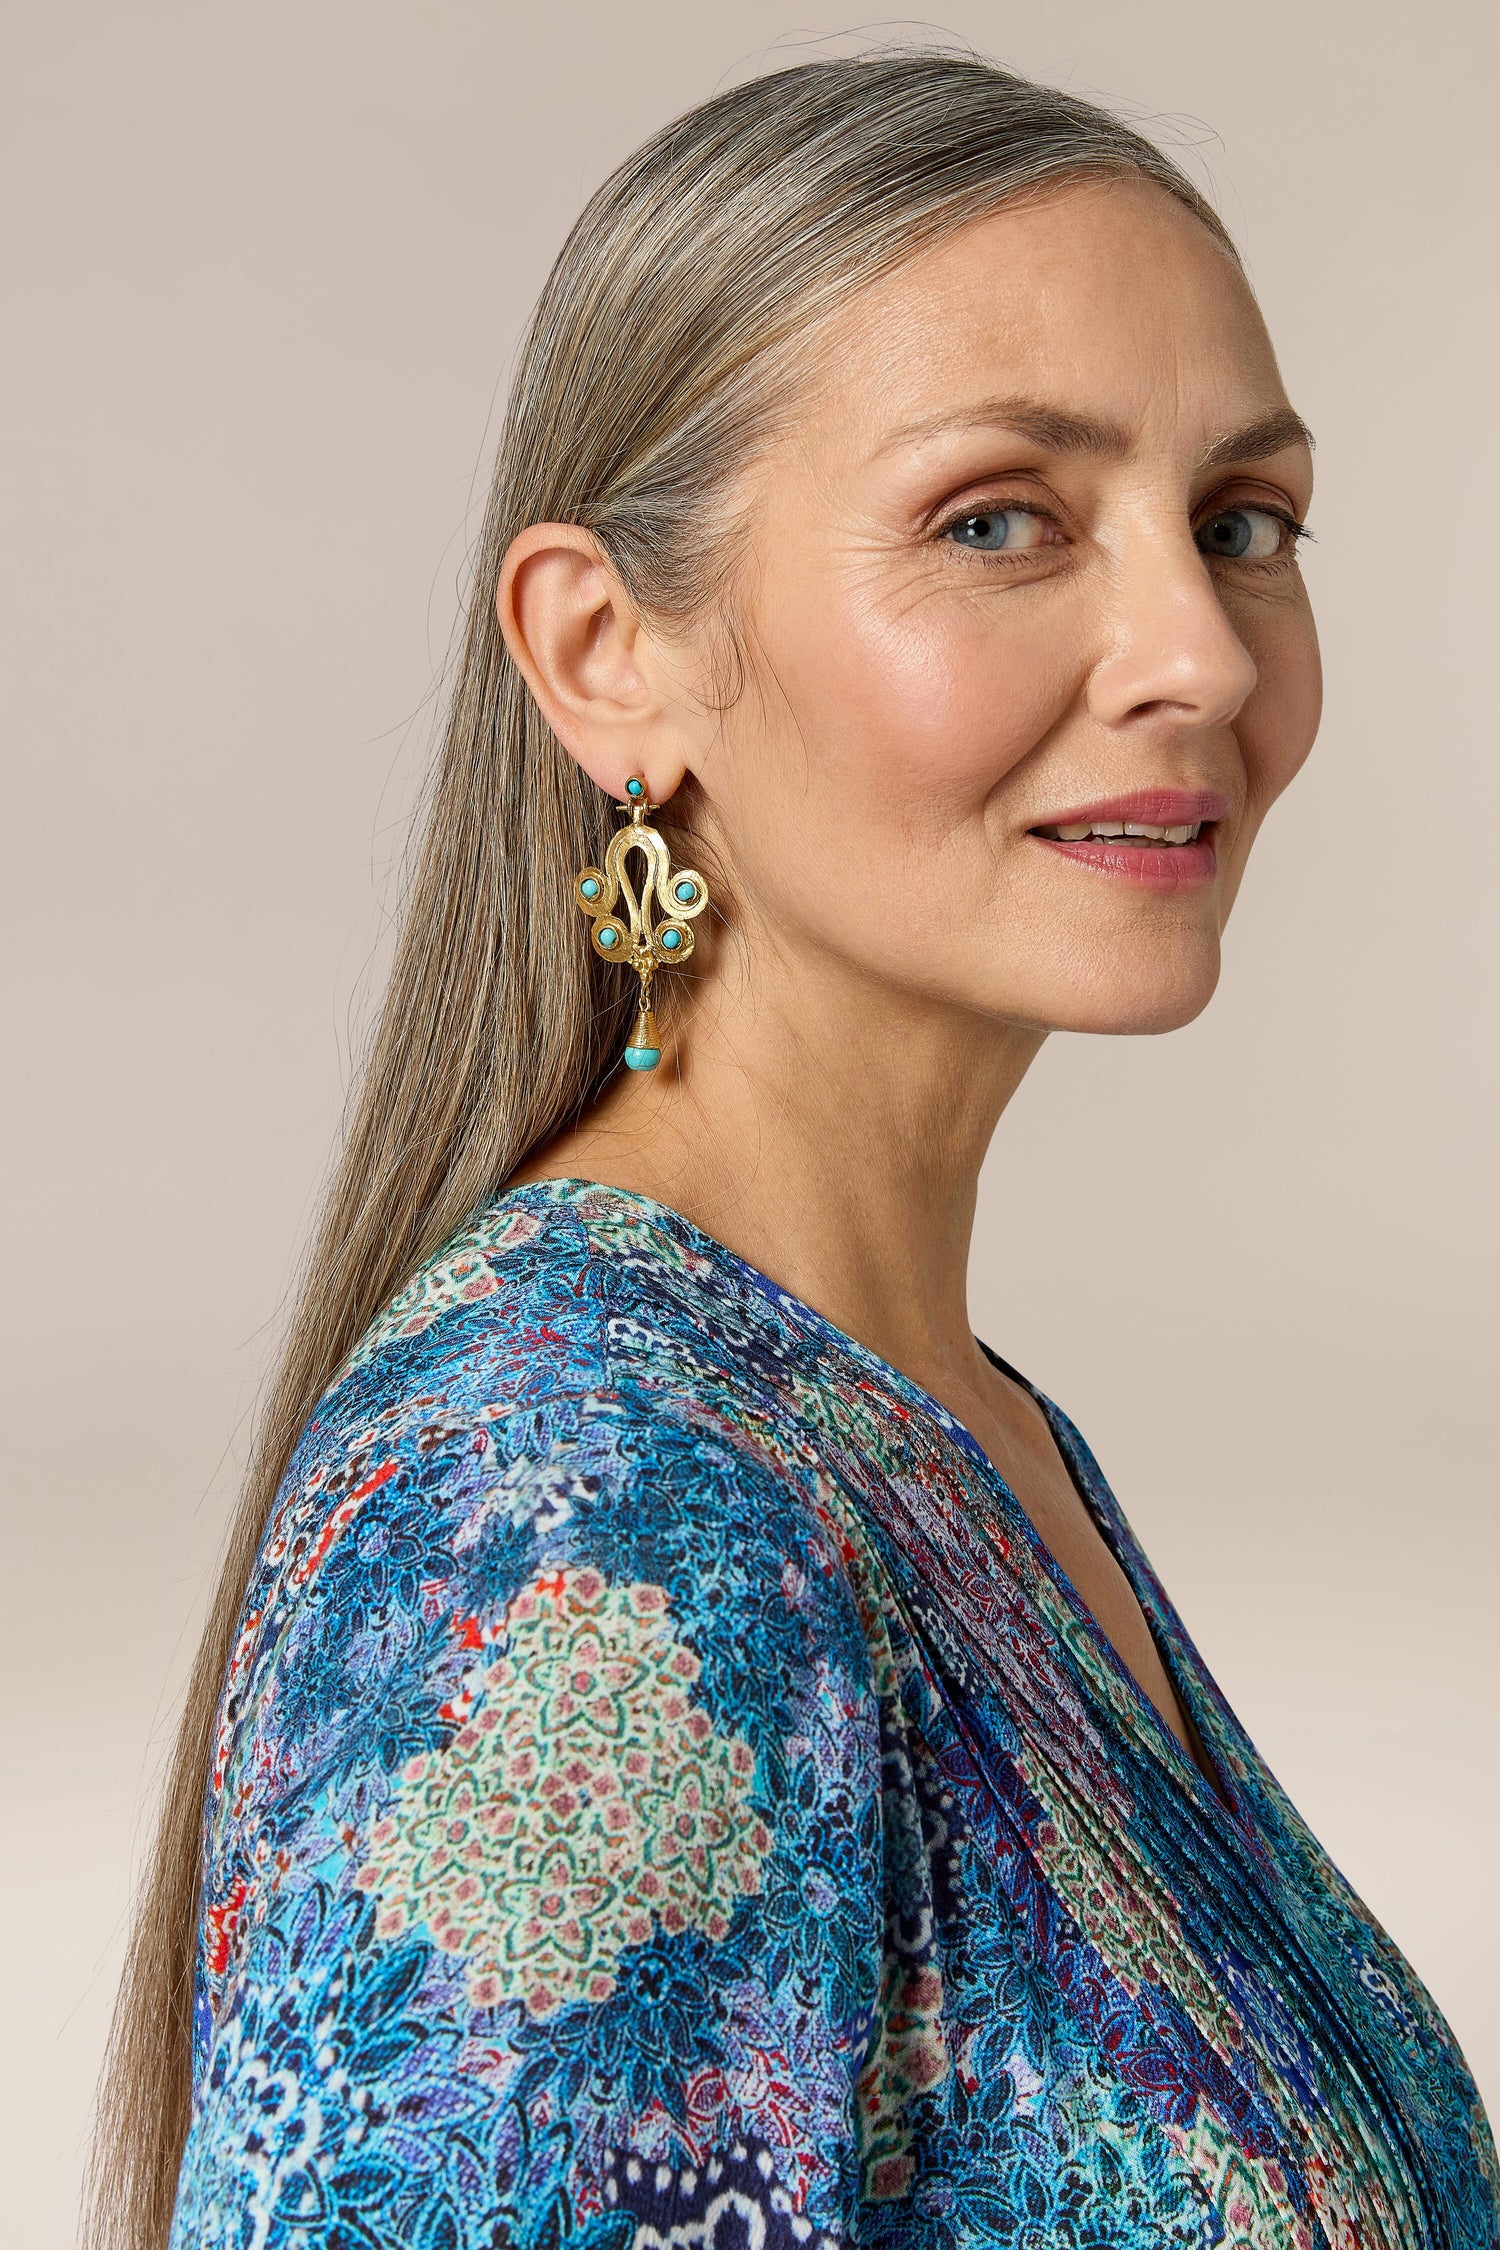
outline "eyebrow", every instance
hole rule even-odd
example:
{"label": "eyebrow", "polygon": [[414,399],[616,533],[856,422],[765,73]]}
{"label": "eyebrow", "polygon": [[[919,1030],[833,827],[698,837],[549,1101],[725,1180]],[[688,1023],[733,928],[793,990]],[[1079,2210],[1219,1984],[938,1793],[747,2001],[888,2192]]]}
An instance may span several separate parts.
{"label": "eyebrow", "polygon": [[1206,449],[1199,465],[1204,468],[1216,468],[1233,462],[1261,460],[1296,445],[1304,445],[1310,452],[1316,445],[1312,433],[1300,415],[1288,407],[1273,410],[1238,430],[1223,434]]}
{"label": "eyebrow", "polygon": [[[961,411],[905,426],[886,439],[877,450],[879,454],[936,437],[1001,427],[1027,438],[1048,452],[1112,459],[1128,455],[1134,439],[1122,424],[1081,414],[1024,396],[985,400]],[[1312,432],[1292,408],[1275,408],[1239,429],[1223,433],[1208,445],[1199,463],[1202,468],[1220,467],[1232,462],[1261,460],[1299,443],[1313,448]]]}

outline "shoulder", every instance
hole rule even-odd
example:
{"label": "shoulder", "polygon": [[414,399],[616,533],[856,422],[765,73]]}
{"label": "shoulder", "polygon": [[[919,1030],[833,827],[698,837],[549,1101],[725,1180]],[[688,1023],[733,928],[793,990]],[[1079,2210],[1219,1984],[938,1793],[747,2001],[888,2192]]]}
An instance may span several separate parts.
{"label": "shoulder", "polygon": [[774,1348],[775,1307],[739,1306],[717,1262],[664,1227],[625,1223],[619,1200],[549,1182],[493,1204],[433,1259],[374,1324],[307,1426],[268,1527],[225,1712],[225,1759],[249,1757],[252,1707],[285,1734],[278,1771],[304,1766],[309,1749],[342,1758],[373,1725],[391,1731],[383,1762],[462,1715],[468,1675],[526,1602],[545,1638],[601,1602],[628,1641],[638,1618],[695,1650],[714,1702],[764,1702],[757,1676],[785,1681],[812,1663],[831,1667],[858,1700],[868,1688],[871,1660],[837,1528],[829,1522],[811,1446],[774,1385],[756,1386],[755,1352]]}
{"label": "shoulder", "polygon": [[378,1476],[420,1493],[426,1508],[504,1485],[518,1520],[526,1490],[542,1515],[562,1476],[573,1497],[628,1498],[634,1510],[718,1504],[733,1513],[744,1496],[805,1486],[816,1448],[793,1406],[787,1377],[788,1329],[776,1303],[731,1256],[660,1205],[577,1182],[548,1180],[506,1194],[481,1211],[417,1273],[371,1326],[308,1421],[284,1485],[283,1512],[322,1517],[332,1487],[344,1494]]}
{"label": "shoulder", "polygon": [[[558,1788],[580,1726],[609,1743],[611,1787],[660,1786],[696,1760],[744,1854],[763,1854],[762,1809],[779,1795],[793,1747],[838,1738],[817,1757],[865,1802],[878,1785],[879,1694],[864,1612],[802,1436],[755,1393],[738,1353],[711,1346],[694,1292],[703,1277],[637,1238],[612,1256],[569,1204],[560,1214],[500,1203],[454,1241],[383,1316],[325,1399],[299,1447],[266,1539],[220,1715],[207,1869],[209,1903],[256,1894],[260,1861],[286,1868],[285,1882],[351,1879],[355,1838],[393,1915],[409,1908],[392,1868],[446,1792],[501,1787],[491,1766],[526,1741],[533,1762],[504,1783],[513,1793]],[[211,1985],[231,1971],[231,1948],[206,1942]],[[394,1827],[372,1836],[369,1808],[389,1799]],[[755,1876],[747,1859],[724,1897]]]}
{"label": "shoulder", "polygon": [[631,1429],[633,1454],[656,1437],[670,1449],[686,1427],[730,1445],[768,1418],[786,1420],[785,1405],[755,1383],[756,1368],[779,1325],[774,1306],[738,1285],[733,1260],[660,1205],[574,1181],[543,1181],[509,1192],[484,1207],[417,1271],[369,1328],[319,1402],[295,1451],[290,1481],[308,1482],[353,1448],[414,1442],[424,1457],[442,1453],[441,1431],[465,1422],[484,1429],[490,1451],[535,1455],[539,1446]]}
{"label": "shoulder", "polygon": [[632,1382],[645,1384],[660,1402],[686,1397],[750,1364],[778,1322],[771,1302],[740,1285],[734,1260],[665,1208],[617,1191],[571,1181],[542,1181],[504,1194],[482,1209],[425,1263],[376,1319],[348,1358],[310,1422],[304,1447],[353,1423],[388,1414],[404,1393],[482,1393],[489,1408],[551,1396],[597,1397]]}
{"label": "shoulder", "polygon": [[[376,2179],[405,2240],[449,2239],[454,2150],[470,2164],[461,2189],[508,2237],[541,2241],[570,2196],[599,2211],[617,2136],[692,2112],[709,2145],[751,2152],[761,2193],[772,2193],[758,2152],[798,2131],[790,2175],[833,2221],[858,2185],[853,2089],[881,1991],[887,1672],[881,1673],[802,1426],[754,1355],[776,1349],[777,1308],[738,1301],[733,1261],[614,1201],[593,1210],[575,1193],[503,1200],[445,1249],[371,1330],[308,1426],[270,1531],[222,1711],[204,1869],[197,2100],[177,2226],[196,2243],[207,2201],[277,2227],[295,2200],[275,2164],[297,2169],[295,2210],[344,2211]],[[541,2116],[553,2121],[524,2168],[514,2158]],[[293,2089],[269,2123],[264,2088]],[[641,2183],[623,2166],[624,2203]]]}
{"label": "shoulder", "polygon": [[600,1300],[603,1263],[582,1216],[562,1200],[532,1194],[502,1196],[480,1210],[412,1276],[371,1325],[340,1371],[310,1427],[385,1403],[399,1390],[425,1384],[432,1375],[448,1378],[466,1363],[487,1381],[535,1368],[558,1385],[590,1380],[601,1372],[606,1347]]}

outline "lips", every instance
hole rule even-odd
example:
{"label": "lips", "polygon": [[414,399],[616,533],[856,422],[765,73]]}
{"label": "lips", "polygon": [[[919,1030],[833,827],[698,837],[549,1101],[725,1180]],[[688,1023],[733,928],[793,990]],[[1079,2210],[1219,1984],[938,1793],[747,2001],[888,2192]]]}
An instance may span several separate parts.
{"label": "lips", "polygon": [[1199,887],[1212,878],[1218,865],[1212,829],[1232,808],[1224,792],[1158,788],[1142,790],[1071,809],[1031,828],[1031,837],[1051,852],[1102,873],[1122,878],[1148,890],[1168,892]]}
{"label": "lips", "polygon": [[1102,822],[1132,823],[1158,826],[1201,825],[1223,820],[1231,810],[1231,800],[1223,791],[1148,788],[1051,815],[1045,823],[1036,823],[1033,830]]}

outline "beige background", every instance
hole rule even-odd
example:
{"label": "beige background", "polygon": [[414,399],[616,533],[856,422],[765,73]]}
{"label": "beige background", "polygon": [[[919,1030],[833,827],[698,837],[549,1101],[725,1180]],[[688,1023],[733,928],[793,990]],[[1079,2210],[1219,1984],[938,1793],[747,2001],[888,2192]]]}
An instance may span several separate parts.
{"label": "beige background", "polygon": [[[584,194],[667,114],[808,37],[801,5],[393,0],[9,4],[6,29],[5,635],[12,667],[3,804],[8,984],[6,1376],[5,1848],[4,2239],[37,2250],[63,2245],[145,1790],[186,1659],[291,1264],[337,1120],[352,1038],[367,1006],[503,376],[525,309]],[[948,0],[944,26],[1031,73],[1113,98],[1188,152],[1245,247],[1297,402],[1321,437],[1311,576],[1325,634],[1330,703],[1321,747],[1258,849],[1210,1014],[1162,1043],[1057,1042],[1003,1127],[988,1170],[974,1273],[975,1323],[1085,1425],[1231,1697],[1332,1850],[1426,1975],[1500,2103],[1499,1714],[1492,1295],[1495,1201],[1481,1143],[1494,1084],[1495,632],[1495,10],[1419,0]]]}

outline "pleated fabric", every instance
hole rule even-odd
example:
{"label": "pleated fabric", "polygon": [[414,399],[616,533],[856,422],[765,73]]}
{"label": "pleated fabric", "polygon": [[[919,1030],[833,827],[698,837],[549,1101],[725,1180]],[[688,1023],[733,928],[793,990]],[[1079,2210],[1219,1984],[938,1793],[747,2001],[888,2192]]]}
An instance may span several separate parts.
{"label": "pleated fabric", "polygon": [[[1431,1997],[1308,1832],[1220,1695],[1073,1424],[1035,1391],[1082,1495],[1137,1595],[1214,1778],[1183,1754],[972,1437],[931,1396],[670,1210],[624,1190],[553,1180],[502,1194],[407,1287],[365,1338],[307,1426],[273,1510],[224,1692],[205,1826],[195,2108],[179,2188],[173,2250],[820,2250],[847,2242],[900,2249],[1497,2250],[1500,2216],[1495,2153],[1472,2079]],[[1421,1776],[1392,1771],[1390,1821],[1421,1826]]]}

